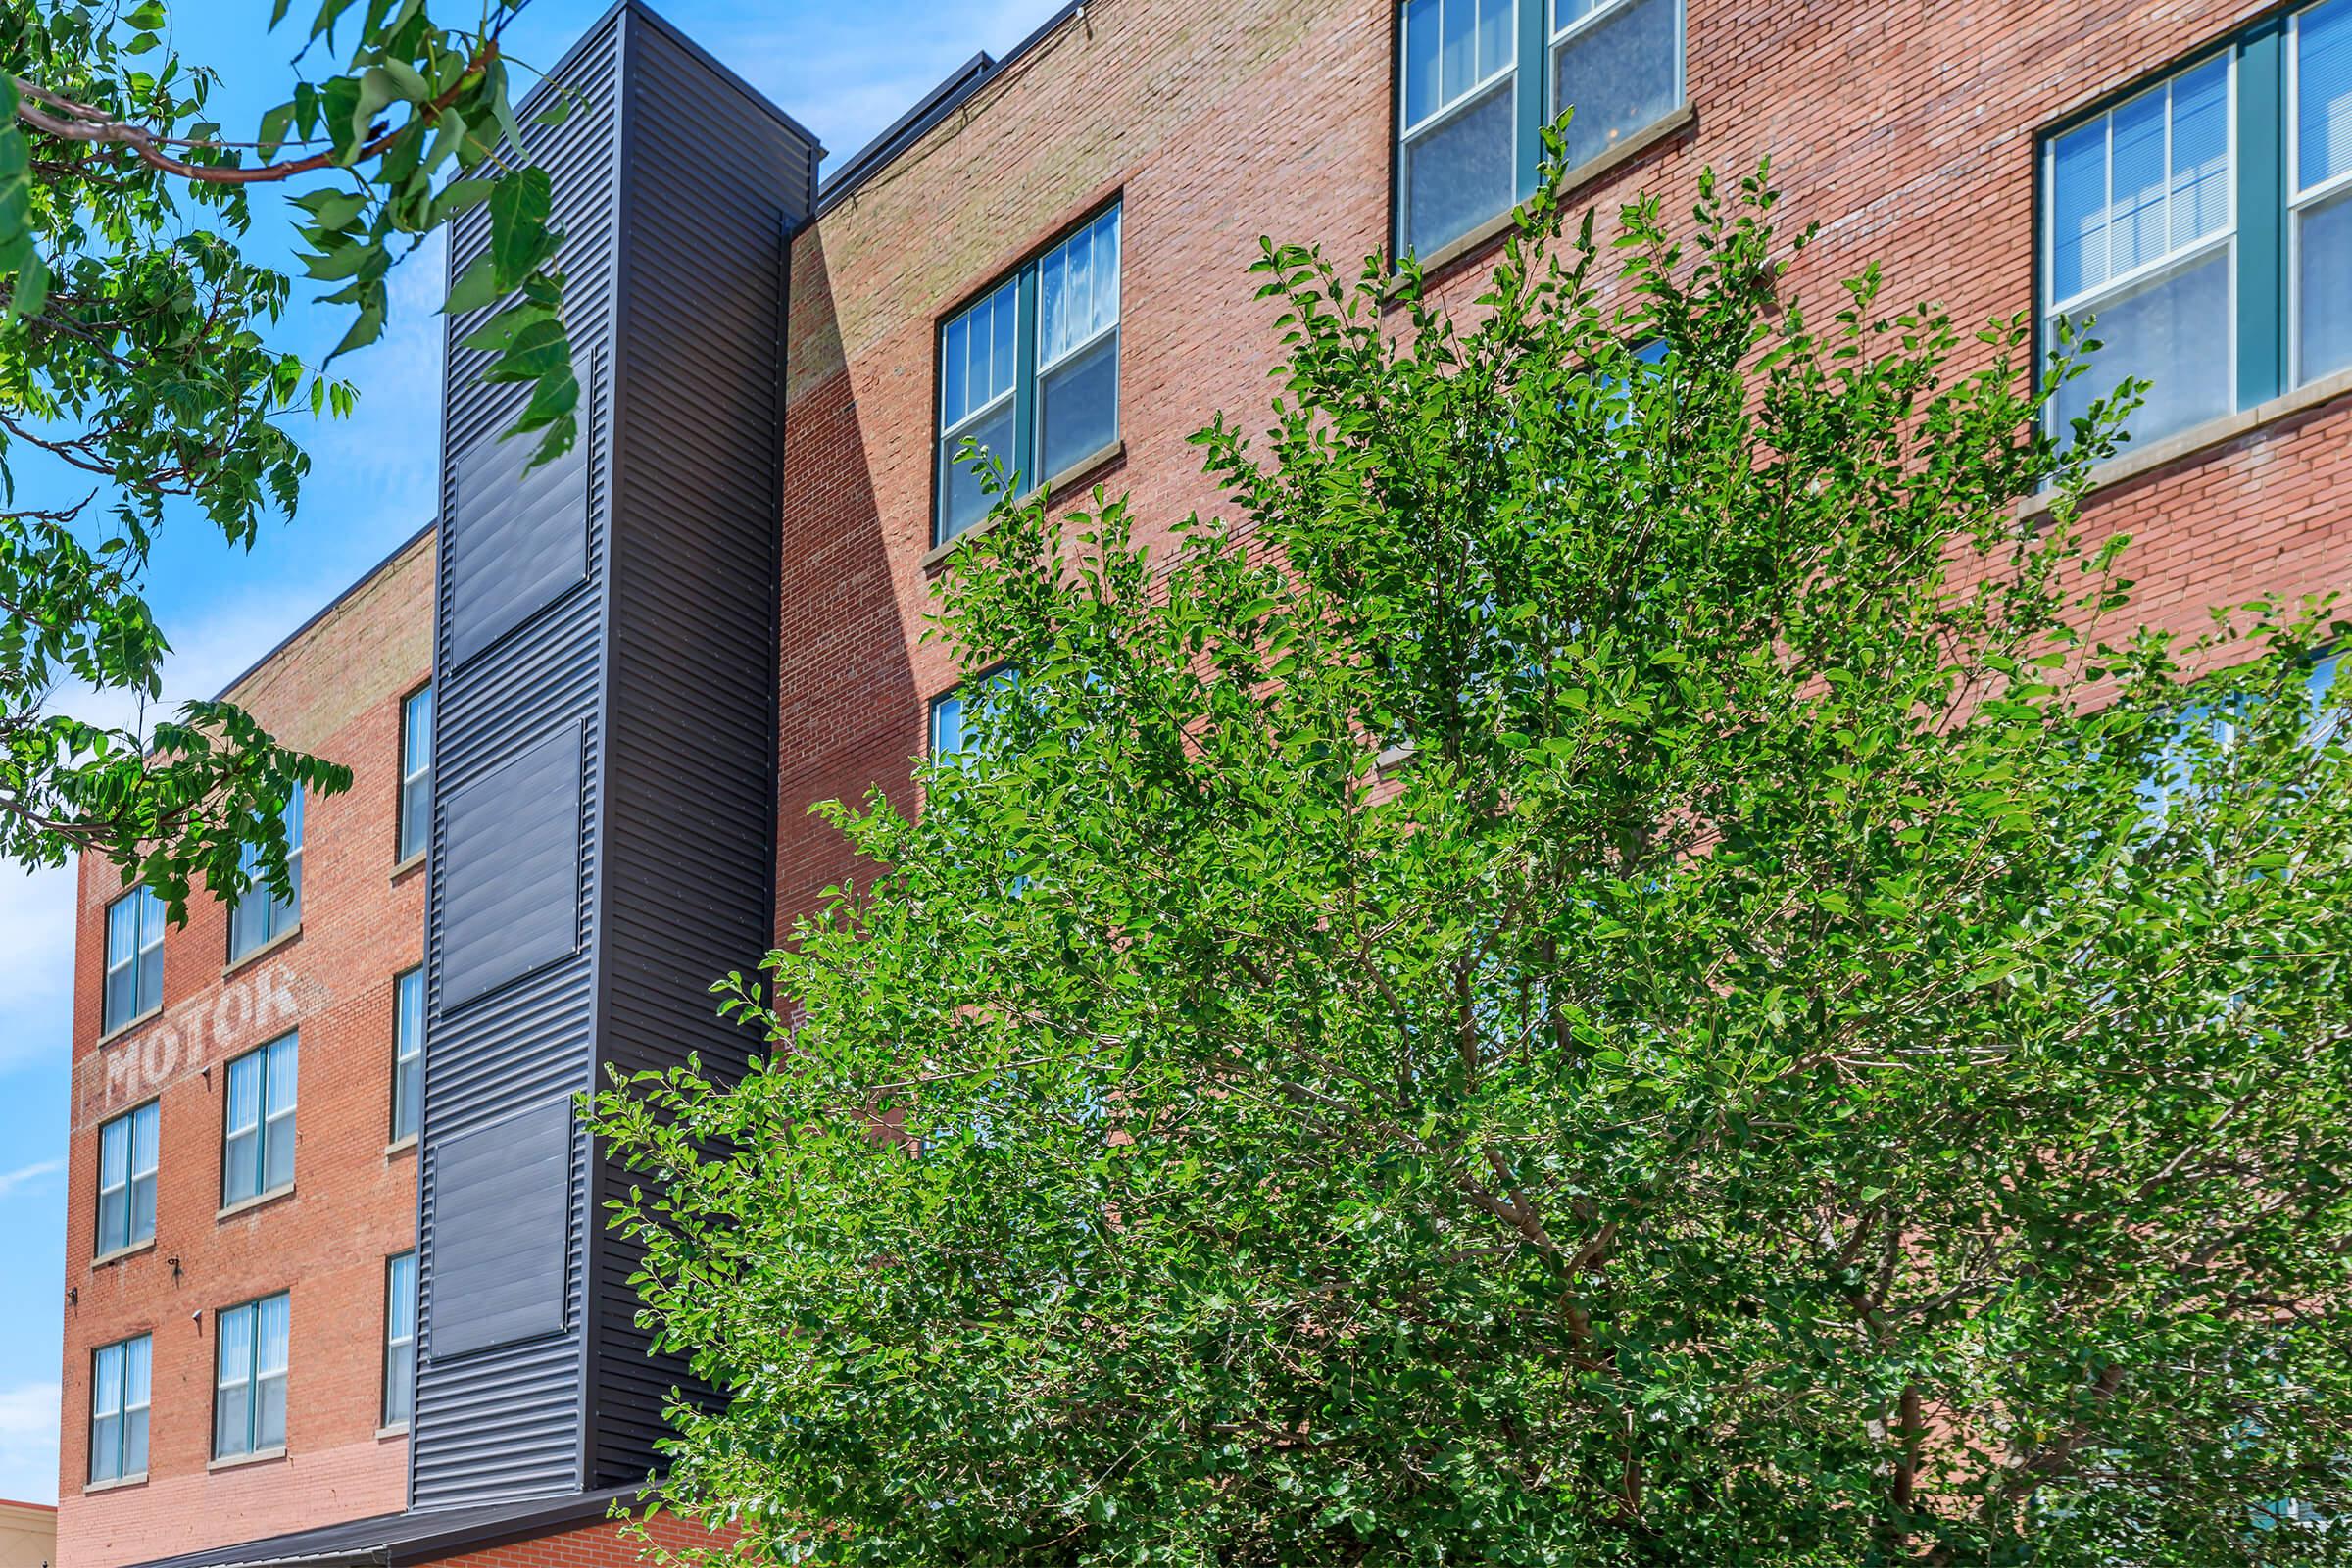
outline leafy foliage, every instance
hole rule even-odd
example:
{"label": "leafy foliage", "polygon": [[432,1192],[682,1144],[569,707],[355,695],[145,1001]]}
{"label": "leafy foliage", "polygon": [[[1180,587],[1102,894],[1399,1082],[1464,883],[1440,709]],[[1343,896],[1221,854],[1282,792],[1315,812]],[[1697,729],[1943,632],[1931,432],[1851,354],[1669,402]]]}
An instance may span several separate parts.
{"label": "leafy foliage", "polygon": [[874,870],[828,901],[726,1005],[774,1044],[739,1086],[689,1069],[635,1078],[599,1098],[599,1131],[644,1177],[612,1218],[644,1250],[645,1318],[732,1402],[677,1406],[665,1503],[744,1535],[690,1556],[834,1563],[2227,1564],[2338,1561],[2348,1544],[2304,1517],[2351,1508],[2352,1048],[2345,955],[2352,827],[2344,737],[2314,721],[2327,606],[2242,606],[2186,643],[2130,626],[2122,539],[2085,542],[2075,522],[2089,465],[2114,451],[2128,404],[2102,405],[2059,445],[2039,421],[2079,344],[2034,384],[2023,320],[1963,335],[1937,309],[1887,310],[1876,270],[1849,280],[1825,321],[1788,297],[1767,172],[1701,198],[1681,235],[1644,200],[1603,237],[1539,196],[1469,322],[1415,301],[1398,325],[1377,260],[1348,287],[1315,252],[1269,244],[1259,269],[1287,349],[1271,431],[1254,444],[1223,417],[1198,438],[1233,520],[1190,519],[1147,554],[1124,502],[1098,496],[1070,526],[1009,503],[958,551],[936,619],[966,668],[968,752],[924,765],[919,817],[881,797],[826,808]]}
{"label": "leafy foliage", "polygon": [[[307,270],[353,318],[336,354],[371,343],[385,324],[388,273],[408,250],[468,209],[487,203],[492,255],[454,285],[452,310],[504,303],[480,330],[490,378],[530,384],[515,432],[538,432],[541,461],[572,442],[577,392],[563,326],[548,175],[523,156],[499,33],[518,6],[499,0],[469,29],[441,26],[420,0],[320,0],[298,59],[353,41],[340,69],[298,82],[249,142],[228,141],[208,109],[219,77],[169,49],[170,18],[162,1],[11,0],[0,11],[0,857],[37,866],[88,850],[148,880],[178,915],[196,876],[223,895],[243,888],[242,851],[258,847],[265,875],[284,890],[282,806],[298,785],[326,793],[348,786],[348,769],[284,749],[234,706],[204,702],[150,727],[167,642],[140,592],[158,529],[173,508],[192,508],[232,543],[249,544],[266,509],[295,510],[308,461],[280,423],[292,412],[348,413],[353,392],[267,342],[289,298],[289,280],[244,255],[253,185],[317,179],[296,198]],[[16,493],[30,450],[88,476],[89,490],[24,507]],[[60,683],[75,683],[137,712],[106,723],[53,710]]]}

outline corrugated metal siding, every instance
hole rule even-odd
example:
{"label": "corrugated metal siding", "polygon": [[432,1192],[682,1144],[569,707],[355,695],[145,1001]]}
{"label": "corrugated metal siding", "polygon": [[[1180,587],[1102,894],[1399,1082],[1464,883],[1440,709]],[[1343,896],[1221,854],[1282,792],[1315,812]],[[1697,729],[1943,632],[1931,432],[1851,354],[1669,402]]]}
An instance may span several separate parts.
{"label": "corrugated metal siding", "polygon": [[[442,529],[436,639],[436,827],[427,936],[429,1037],[419,1208],[419,1374],[411,1450],[411,1507],[426,1510],[579,1491],[586,1266],[587,1140],[571,1138],[564,1201],[564,1332],[450,1357],[434,1354],[434,1237],[449,1207],[498,1204],[502,1197],[452,1169],[445,1184],[440,1152],[447,1142],[532,1102],[584,1091],[592,1084],[595,916],[601,857],[591,835],[580,844],[575,908],[588,911],[577,953],[445,1009],[448,821],[441,803],[554,735],[579,737],[581,821],[597,820],[603,765],[605,605],[609,526],[610,381],[617,195],[619,20],[615,14],[567,61],[562,79],[580,99],[565,123],[529,133],[556,185],[556,220],[565,233],[566,316],[585,391],[580,460],[586,478],[584,570],[540,572],[530,592],[468,579],[541,548],[502,545],[496,529],[512,520],[531,539],[534,490],[564,499],[564,477],[512,490],[505,509],[466,497],[467,551],[453,553],[454,529]],[[451,321],[443,435],[442,514],[459,512],[458,477],[505,468],[528,437],[488,458],[525,391],[481,384],[482,355],[459,346],[480,317]],[[457,224],[450,251],[454,276],[486,243],[487,215],[478,210]]]}
{"label": "corrugated metal siding", "polygon": [[[612,692],[599,1009],[601,1059],[626,1072],[680,1062],[692,1051],[721,1073],[740,1073],[751,1037],[717,1019],[709,984],[731,969],[751,970],[766,948],[772,913],[775,677],[785,239],[811,207],[816,150],[807,138],[662,26],[631,18],[626,87],[622,339],[619,343],[610,668]],[[607,1234],[591,1249],[589,1486],[637,1482],[656,1466],[666,1396],[674,1386],[708,1398],[676,1357],[651,1357],[628,1280],[636,1252]],[[625,1176],[599,1165],[598,1200]]]}

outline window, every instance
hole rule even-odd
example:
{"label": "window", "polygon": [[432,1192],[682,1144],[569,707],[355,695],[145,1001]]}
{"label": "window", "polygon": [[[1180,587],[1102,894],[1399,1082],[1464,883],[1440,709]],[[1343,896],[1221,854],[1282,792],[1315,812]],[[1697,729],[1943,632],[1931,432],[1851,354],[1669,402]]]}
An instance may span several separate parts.
{"label": "window", "polygon": [[389,1427],[407,1424],[413,1416],[416,1367],[416,1254],[413,1250],[388,1258],[385,1320],[384,1383],[382,1424]]}
{"label": "window", "polygon": [[431,800],[433,691],[429,683],[405,699],[402,711],[402,773],[398,809],[397,858],[402,863],[425,852],[430,834]]}
{"label": "window", "polygon": [[2157,81],[2045,136],[2041,146],[2039,307],[2045,351],[2055,347],[2058,318],[2096,318],[2088,333],[2102,344],[2084,374],[2061,390],[2052,414],[2058,433],[2128,374],[2152,383],[2144,405],[2127,423],[2142,444],[2237,412],[2352,366],[2352,0],[2322,0],[2253,24]]}
{"label": "window", "polygon": [[216,1313],[217,1358],[214,1457],[224,1458],[280,1449],[285,1446],[286,1389],[290,1335],[290,1297],[283,1293]]}
{"label": "window", "polygon": [[160,1008],[165,913],[161,900],[149,889],[139,888],[115,901],[107,909],[107,956],[102,1006],[102,1029],[108,1033]]}
{"label": "window", "polygon": [[99,1187],[95,1251],[104,1256],[153,1239],[155,1233],[160,1105],[152,1102],[101,1124],[99,1143]]}
{"label": "window", "polygon": [[1405,0],[1400,14],[1396,249],[1429,254],[1506,212],[1536,187],[1543,124],[1573,107],[1562,154],[1571,168],[1590,162],[1671,115],[1684,101],[1684,0]]}
{"label": "window", "polygon": [[2066,384],[2056,401],[2060,431],[2129,375],[2151,382],[2146,402],[2131,422],[2134,438],[2149,441],[2230,412],[2236,388],[2211,368],[2231,363],[2233,239],[2230,119],[2232,62],[2226,53],[2182,72],[2046,144],[2047,317],[2054,330],[2057,318],[2096,317],[2093,335],[2103,343],[2087,373]]}
{"label": "window", "polygon": [[304,805],[304,792],[298,785],[284,808],[284,823],[288,846],[287,866],[291,896],[281,901],[260,880],[260,856],[248,846],[241,864],[251,884],[230,909],[230,958],[232,962],[263,945],[296,928],[300,919]]}
{"label": "window", "polygon": [[94,1352],[88,1476],[92,1485],[137,1477],[147,1471],[152,1346],[150,1335],[142,1335],[100,1348]]}
{"label": "window", "polygon": [[1014,476],[1033,475],[1050,481],[1110,448],[1118,438],[1121,210],[1115,205],[1080,227],[943,325],[939,339],[939,403],[936,541],[943,543],[986,517],[992,504],[975,468],[960,453],[967,440]]}
{"label": "window", "polygon": [[1625,137],[1665,117],[1683,103],[1683,8],[1680,0],[1553,0],[1550,74],[1552,115],[1569,106],[1575,107],[1563,146],[1565,161],[1572,169],[1609,151]]}
{"label": "window", "polygon": [[2291,20],[2291,155],[2289,175],[2295,309],[2294,379],[2300,384],[2352,367],[2352,0],[2327,0]]}
{"label": "window", "polygon": [[971,741],[966,729],[967,693],[976,687],[980,696],[969,716],[983,718],[994,701],[1015,678],[1010,665],[1000,667],[934,700],[931,709],[930,757],[936,763],[964,754]]}
{"label": "window", "polygon": [[395,983],[395,1042],[390,1139],[396,1144],[418,1134],[421,1098],[421,1067],[424,1032],[423,971],[416,967],[397,976]]}
{"label": "window", "polygon": [[290,1034],[230,1061],[227,1066],[223,1157],[222,1200],[224,1207],[289,1186],[293,1180],[298,1037]]}

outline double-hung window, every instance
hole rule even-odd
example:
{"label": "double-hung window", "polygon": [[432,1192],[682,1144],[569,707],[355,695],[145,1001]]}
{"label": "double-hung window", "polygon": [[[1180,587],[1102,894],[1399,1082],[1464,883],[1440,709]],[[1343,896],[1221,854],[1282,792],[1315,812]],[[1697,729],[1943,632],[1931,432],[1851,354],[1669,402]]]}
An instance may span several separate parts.
{"label": "double-hung window", "polygon": [[108,1033],[160,1008],[161,1004],[165,909],[159,897],[144,886],[117,899],[107,909],[107,956],[102,1006],[102,1028]]}
{"label": "double-hung window", "polygon": [[99,1137],[99,1183],[95,1252],[102,1257],[153,1239],[155,1232],[160,1113],[158,1103],[151,1102],[102,1124]]}
{"label": "double-hung window", "polygon": [[290,1034],[231,1060],[227,1065],[223,1151],[222,1205],[231,1205],[289,1186],[294,1178],[295,1130],[298,1061],[298,1036]]}
{"label": "double-hung window", "polygon": [[290,1297],[284,1293],[216,1312],[217,1359],[214,1448],[215,1458],[235,1457],[284,1448],[286,1428],[286,1386],[290,1347]]}
{"label": "double-hung window", "polygon": [[1003,665],[935,699],[931,705],[929,756],[936,764],[963,758],[978,742],[968,726],[970,719],[985,719],[1016,675],[1010,665]]}
{"label": "double-hung window", "polygon": [[943,543],[988,516],[993,499],[981,483],[979,467],[993,459],[1018,490],[1058,477],[1107,452],[1118,441],[1119,410],[1121,209],[1114,204],[1004,280],[940,327],[935,542]]}
{"label": "double-hung window", "polygon": [[2290,192],[2294,335],[2293,375],[2298,384],[2352,368],[2352,0],[2330,0],[2296,14],[2290,21]]}
{"label": "double-hung window", "polygon": [[88,1478],[93,1485],[142,1476],[148,1468],[152,1338],[144,1334],[97,1348],[93,1355]]}
{"label": "double-hung window", "polygon": [[2046,316],[2054,334],[2057,318],[2096,317],[2091,334],[2103,344],[2086,373],[2065,384],[2056,402],[2061,431],[2129,375],[2149,381],[2147,400],[2132,422],[2132,433],[2144,442],[2230,412],[2236,388],[2213,370],[2231,362],[2233,240],[2230,113],[2233,59],[2226,52],[2189,68],[2044,144],[2047,254]]}
{"label": "double-hung window", "polygon": [[1536,188],[1544,124],[1572,109],[1561,155],[1573,170],[1602,156],[1675,113],[1685,99],[1684,0],[1404,0],[1399,16],[1398,148],[1396,171],[1396,249],[1428,255],[1505,213]]}
{"label": "double-hung window", "polygon": [[2323,0],[2262,19],[2157,80],[2045,135],[2040,146],[2038,302],[2045,352],[2056,347],[2060,318],[2070,318],[2099,343],[2083,373],[2061,389],[2053,410],[2054,431],[2064,438],[2093,399],[2110,394],[2127,375],[2150,383],[2143,405],[2126,420],[2130,436],[2142,445],[2238,412],[2352,366],[2352,0]]}
{"label": "double-hung window", "polygon": [[413,1250],[387,1259],[386,1282],[384,1375],[382,1423],[386,1428],[407,1424],[413,1417],[416,1369],[416,1254]]}
{"label": "double-hung window", "polygon": [[249,885],[230,909],[229,960],[233,961],[295,928],[300,919],[304,812],[304,791],[298,784],[285,806],[283,818],[287,844],[288,896],[281,900],[261,879],[261,861],[258,853],[248,846],[241,863]]}
{"label": "double-hung window", "polygon": [[416,967],[396,977],[394,1063],[390,1137],[395,1144],[418,1134],[421,1100],[421,1073],[424,1028],[423,969]]}
{"label": "double-hung window", "polygon": [[429,683],[404,699],[402,712],[401,782],[398,806],[397,859],[403,863],[425,851],[430,831],[432,752],[433,690]]}

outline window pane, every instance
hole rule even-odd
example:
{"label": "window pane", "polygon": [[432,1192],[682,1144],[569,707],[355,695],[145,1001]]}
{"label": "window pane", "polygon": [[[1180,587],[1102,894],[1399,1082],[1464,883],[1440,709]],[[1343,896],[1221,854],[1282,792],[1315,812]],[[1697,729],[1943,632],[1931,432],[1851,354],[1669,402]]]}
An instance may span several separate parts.
{"label": "window pane", "polygon": [[1115,331],[1097,346],[1055,368],[1040,379],[1040,469],[1048,479],[1115,440],[1118,432],[1117,388],[1119,336]]}
{"label": "window pane", "polygon": [[2302,13],[2296,21],[2297,188],[2308,189],[2352,170],[2352,0],[2328,0]]}
{"label": "window pane", "polygon": [[281,1294],[257,1303],[258,1343],[257,1368],[262,1375],[282,1374],[289,1364],[290,1297]]}
{"label": "window pane", "polygon": [[154,1176],[150,1174],[136,1179],[130,1188],[128,1229],[125,1245],[150,1239],[155,1234],[155,1204],[156,1185]]}
{"label": "window pane", "polygon": [[1441,126],[1406,142],[1401,162],[1401,207],[1404,217],[1402,248],[1427,254],[1511,208],[1515,189],[1511,82],[1506,76],[1476,103]]}
{"label": "window pane", "polygon": [[1008,282],[998,290],[991,300],[991,338],[988,348],[989,376],[986,385],[986,396],[973,399],[975,408],[1011,391],[1016,379],[1014,345],[1017,308],[1017,284]]}
{"label": "window pane", "polygon": [[217,1391],[215,1448],[216,1456],[230,1456],[251,1451],[251,1384],[241,1382],[231,1386],[222,1386]]}
{"label": "window pane", "polygon": [[2228,131],[2228,59],[2218,58],[2177,78],[2173,85],[2171,169],[2170,245],[2177,249],[2229,227]]}
{"label": "window pane", "polygon": [[271,1191],[288,1185],[294,1178],[295,1120],[290,1114],[269,1121],[265,1134],[264,1169],[261,1177],[263,1191]]}
{"label": "window pane", "polygon": [[2153,384],[2144,404],[2129,422],[2132,436],[2140,445],[2232,411],[2235,391],[2231,376],[2213,372],[2230,364],[2230,256],[2225,247],[2186,268],[2164,274],[2118,297],[2097,302],[2092,335],[2103,343],[2086,373],[2064,384],[2057,399],[2062,431],[2098,397],[2108,394],[2125,375],[2144,377]]}
{"label": "window pane", "polygon": [[225,1124],[230,1134],[249,1129],[258,1123],[264,1057],[257,1052],[231,1061],[227,1070],[227,1088]]}
{"label": "window pane", "polygon": [[1575,112],[1566,132],[1564,158],[1571,168],[1608,151],[1627,135],[1637,132],[1675,109],[1681,101],[1680,0],[1630,0],[1558,47],[1555,63],[1553,115],[1573,104]]}
{"label": "window pane", "polygon": [[267,1047],[266,1106],[268,1114],[276,1115],[293,1108],[297,1098],[298,1036],[285,1036]]}
{"label": "window pane", "polygon": [[2112,189],[2111,239],[2113,271],[2119,274],[2163,256],[2168,248],[2165,200],[2167,182],[2165,146],[2167,90],[2160,87],[2116,109],[2112,118]]}
{"label": "window pane", "polygon": [[102,1255],[129,1245],[129,1196],[127,1188],[102,1190],[99,1202],[97,1251]]}
{"label": "window pane", "polygon": [[432,688],[428,685],[408,698],[405,705],[403,759],[404,775],[421,772],[430,765],[432,705]]}
{"label": "window pane", "polygon": [[[982,488],[979,476],[958,455],[962,436],[941,443],[941,488],[944,499],[940,537],[945,540],[986,518],[993,500]],[[1008,404],[1000,414],[973,427],[967,434],[982,449],[1010,464],[1013,432],[1013,411]]]}
{"label": "window pane", "polygon": [[1406,127],[1416,124],[1439,107],[1440,73],[1439,50],[1441,0],[1410,0],[1404,11],[1404,41],[1403,85]]}
{"label": "window pane", "polygon": [[2300,380],[2306,382],[2352,367],[2352,189],[2304,211],[2297,220],[2297,369]]}
{"label": "window pane", "polygon": [[92,1412],[94,1416],[116,1414],[122,1407],[122,1376],[124,1346],[114,1345],[100,1348],[94,1357]]}
{"label": "window pane", "polygon": [[157,943],[143,951],[135,966],[137,976],[135,1005],[136,1013],[142,1015],[161,1006],[162,957],[159,935]]}
{"label": "window pane", "polygon": [[122,1418],[119,1414],[93,1418],[91,1429],[90,1478],[94,1483],[118,1479],[123,1472],[121,1468]]}
{"label": "window pane", "polygon": [[419,1121],[423,1026],[423,978],[421,970],[411,970],[396,981],[396,1024],[392,1136],[395,1142],[417,1133]]}
{"label": "window pane", "polygon": [[254,1445],[257,1449],[282,1447],[285,1440],[285,1396],[286,1381],[283,1374],[263,1377],[257,1384]]}
{"label": "window pane", "polygon": [[1476,21],[1476,0],[1445,0],[1442,24],[1441,73],[1443,99],[1449,105],[1467,92],[1477,80],[1475,24]]}
{"label": "window pane", "polygon": [[128,1181],[131,1139],[129,1118],[119,1118],[102,1126],[99,1164],[101,1190],[123,1186]]}
{"label": "window pane", "polygon": [[930,744],[931,755],[936,760],[954,756],[960,752],[962,745],[962,698],[959,692],[939,699],[933,703]]}
{"label": "window pane", "polygon": [[103,1028],[110,1031],[122,1025],[138,1013],[136,995],[137,974],[133,964],[125,962],[122,966],[109,969],[105,977]]}
{"label": "window pane", "polygon": [[148,1463],[148,1440],[149,1412],[143,1408],[127,1412],[123,1418],[123,1428],[122,1467],[123,1475],[137,1475],[146,1471]]}
{"label": "window pane", "polygon": [[109,906],[107,914],[107,960],[110,968],[129,962],[136,954],[139,936],[136,894],[126,896]]}
{"label": "window pane", "polygon": [[1511,0],[1478,0],[1477,42],[1477,74],[1482,79],[1494,74],[1510,63],[1514,44],[1513,33],[1514,8]]}
{"label": "window pane", "polygon": [[152,1176],[158,1168],[158,1142],[160,1105],[151,1104],[132,1113],[128,1119],[130,1127],[130,1171],[133,1176]]}
{"label": "window pane", "polygon": [[2052,300],[2060,302],[2103,281],[2108,276],[2105,234],[2106,189],[2106,123],[2103,119],[2058,139],[2051,162],[2054,193]]}
{"label": "window pane", "polygon": [[123,1400],[126,1409],[146,1408],[150,1399],[152,1339],[143,1335],[124,1343]]}

